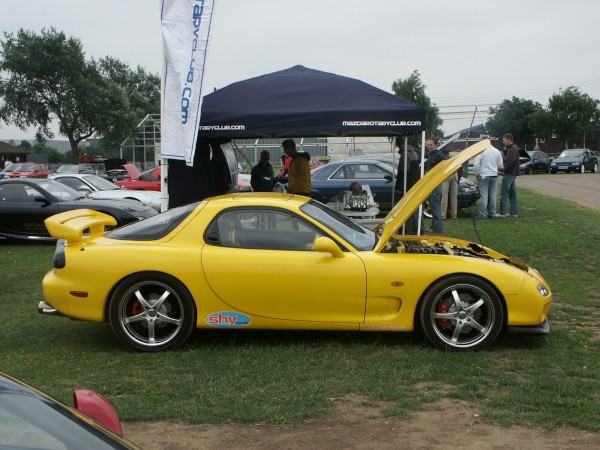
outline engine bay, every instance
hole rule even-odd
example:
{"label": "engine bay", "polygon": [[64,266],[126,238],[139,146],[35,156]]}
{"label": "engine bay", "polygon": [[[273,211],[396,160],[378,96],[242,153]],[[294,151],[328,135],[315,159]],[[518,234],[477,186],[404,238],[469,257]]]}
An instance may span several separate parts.
{"label": "engine bay", "polygon": [[528,266],[515,260],[504,257],[498,258],[492,255],[481,245],[471,242],[459,241],[455,242],[445,239],[428,239],[420,237],[407,237],[398,235],[390,239],[388,246],[384,249],[384,253],[424,254],[437,255],[451,255],[456,256],[480,258],[495,262],[510,264],[524,271],[528,271]]}

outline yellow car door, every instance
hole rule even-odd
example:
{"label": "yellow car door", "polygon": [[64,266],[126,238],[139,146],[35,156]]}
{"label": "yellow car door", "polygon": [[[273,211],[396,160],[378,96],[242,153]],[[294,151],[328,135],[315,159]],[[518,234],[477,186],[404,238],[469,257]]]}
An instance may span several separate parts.
{"label": "yellow car door", "polygon": [[276,319],[300,321],[339,323],[363,323],[365,315],[366,291],[366,275],[362,260],[352,252],[344,252],[342,257],[334,257],[331,253],[314,251],[314,239],[323,236],[323,232],[301,218],[285,210],[269,209],[239,209],[227,210],[216,218],[207,230],[202,255],[203,269],[209,285],[221,300],[237,310],[248,314]]}

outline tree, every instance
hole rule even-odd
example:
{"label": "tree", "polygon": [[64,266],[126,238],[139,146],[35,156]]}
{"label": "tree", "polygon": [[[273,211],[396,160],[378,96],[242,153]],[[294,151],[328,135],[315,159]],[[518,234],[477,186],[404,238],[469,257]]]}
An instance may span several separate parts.
{"label": "tree", "polygon": [[505,100],[496,108],[490,108],[491,117],[486,124],[487,129],[493,134],[497,136],[501,136],[506,133],[511,133],[514,137],[516,142],[524,144],[532,140],[536,136],[536,132],[531,128],[531,118],[533,114],[544,110],[542,105],[531,100],[521,99],[513,96],[511,100]]}
{"label": "tree", "polygon": [[571,86],[564,90],[559,90],[559,94],[554,94],[549,100],[549,113],[551,117],[553,130],[557,138],[565,141],[565,148],[568,147],[568,141],[581,139],[587,134],[593,134],[596,126],[600,120],[600,111],[598,107],[599,101],[590,97],[589,95],[580,93],[578,88]]}
{"label": "tree", "polygon": [[[49,127],[53,119],[59,122],[59,133],[67,137],[71,145],[71,155],[75,161],[79,155],[78,143],[94,135],[105,138],[111,142],[121,143],[135,128],[136,120],[141,120],[146,113],[140,118],[134,117],[145,104],[140,99],[154,87],[157,92],[151,98],[160,97],[160,83],[157,76],[145,76],[143,71],[132,72],[131,83],[122,84],[119,78],[107,67],[118,66],[129,77],[122,63],[111,59],[86,62],[82,48],[78,39],[68,37],[52,28],[38,35],[21,29],[16,35],[4,33],[5,40],[0,41],[0,72],[9,76],[0,82],[0,95],[4,102],[0,110],[0,119],[24,129],[30,126],[37,126],[36,139],[41,142],[54,136]],[[132,87],[134,109],[131,108],[128,89]]]}
{"label": "tree", "polygon": [[431,102],[430,98],[426,95],[425,90],[426,86],[421,82],[419,70],[415,70],[406,80],[399,79],[393,82],[392,89],[395,95],[399,97],[425,107],[426,113],[426,131],[429,136],[439,136],[443,135],[442,131],[438,128],[444,123],[439,114],[439,108]]}
{"label": "tree", "polygon": [[161,83],[159,75],[147,73],[140,65],[135,71],[131,69],[125,63],[107,56],[99,61],[98,66],[100,73],[107,79],[124,89],[129,105],[129,114],[122,117],[118,124],[113,124],[113,127],[102,135],[102,146],[107,147],[117,147],[136,130],[137,126],[147,115],[152,113],[156,114],[160,113],[160,91]]}

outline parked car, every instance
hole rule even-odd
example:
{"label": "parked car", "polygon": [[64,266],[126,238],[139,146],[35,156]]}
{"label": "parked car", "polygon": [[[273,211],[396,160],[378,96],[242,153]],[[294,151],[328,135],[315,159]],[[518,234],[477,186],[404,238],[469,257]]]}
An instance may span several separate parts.
{"label": "parked car", "polygon": [[541,151],[536,150],[532,151],[526,151],[526,156],[520,156],[520,172],[526,174],[532,174],[537,172],[546,173],[550,173],[550,167],[551,161],[548,155]]}
{"label": "parked car", "polygon": [[[298,154],[305,158],[309,161],[309,167],[311,170],[323,165],[323,162],[305,152],[300,152],[299,150]],[[276,175],[278,177],[286,177],[286,173],[285,170],[288,169],[291,162],[291,157],[285,154],[283,154],[281,158],[283,167],[280,170]]]}
{"label": "parked car", "polygon": [[16,163],[13,168],[12,164],[8,173],[5,168],[5,178],[47,178],[49,174],[48,166],[44,164],[32,163]]}
{"label": "parked car", "polygon": [[123,169],[128,173],[120,180],[115,181],[115,185],[132,190],[143,190],[160,191],[161,166],[146,171],[141,174],[139,170],[134,164],[124,164]]}
{"label": "parked car", "polygon": [[598,170],[598,162],[596,153],[587,149],[570,149],[562,151],[559,157],[552,161],[550,168],[552,173],[556,173],[559,171],[563,171],[567,173],[572,172],[570,171],[584,173],[588,170],[595,174]]}
{"label": "parked car", "polygon": [[110,403],[99,394],[93,391],[78,388],[73,392],[74,406],[69,406],[19,379],[0,371],[0,433],[2,449],[31,449],[35,448],[54,449],[97,449],[101,448],[122,449],[137,449],[137,446],[123,437],[122,426],[116,412]]}
{"label": "parked car", "polygon": [[4,168],[0,170],[0,179],[6,178],[9,173],[12,172],[13,169],[19,165],[19,163],[9,163],[9,164],[4,167]]}
{"label": "parked car", "polygon": [[71,188],[84,194],[89,198],[104,199],[108,200],[117,199],[124,199],[137,201],[144,205],[149,206],[159,212],[161,211],[161,196],[160,192],[152,191],[140,191],[124,189],[109,181],[104,178],[91,174],[66,173],[60,174],[50,174],[49,178],[57,181]]}
{"label": "parked car", "polygon": [[[0,236],[11,239],[32,240],[53,240],[44,223],[45,219],[60,212],[76,210],[87,208],[105,213],[110,217],[111,227],[117,227],[153,216],[157,214],[155,210],[136,201],[122,200],[104,200],[89,198],[55,180],[47,179],[20,178],[0,180]],[[92,226],[93,231],[97,228]]]}
{"label": "parked car", "polygon": [[[343,191],[349,190],[351,182],[357,181],[362,185],[368,185],[375,200],[379,205],[380,210],[388,212],[399,199],[398,193],[394,191],[393,175],[397,173],[398,163],[387,158],[359,156],[350,158],[320,166],[311,171],[311,195],[316,199],[324,203],[329,202]],[[479,197],[476,185],[463,177],[459,185],[458,202],[458,208],[467,208],[476,203]]]}
{"label": "parked car", "polygon": [[70,173],[81,173],[94,174],[95,170],[93,165],[89,164],[70,164],[66,165],[62,165],[57,169],[53,172],[59,174]]}
{"label": "parked car", "polygon": [[[552,302],[550,287],[536,269],[477,243],[440,236],[408,236],[399,234],[402,226],[438,185],[468,160],[484,150],[489,142],[483,141],[442,162],[424,176],[373,231],[351,221],[337,211],[305,196],[280,193],[237,193],[214,197],[173,209],[149,219],[105,234],[99,231],[90,237],[83,233],[88,227],[111,222],[103,213],[70,211],[46,219],[46,226],[58,241],[51,269],[42,280],[44,299],[38,306],[40,314],[65,315],[77,320],[108,321],[122,343],[136,350],[151,352],[172,349],[185,343],[195,328],[234,330],[242,329],[331,330],[390,332],[412,331],[418,323],[432,344],[447,350],[478,350],[490,345],[506,329],[534,334],[549,333],[548,312]],[[265,279],[269,279],[269,291],[275,295],[265,295]]]}

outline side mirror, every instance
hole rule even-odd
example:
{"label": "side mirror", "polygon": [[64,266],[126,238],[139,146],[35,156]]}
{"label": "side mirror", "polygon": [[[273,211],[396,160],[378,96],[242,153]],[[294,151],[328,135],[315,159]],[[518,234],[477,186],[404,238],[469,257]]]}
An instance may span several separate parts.
{"label": "side mirror", "polygon": [[315,239],[314,245],[315,251],[319,252],[330,253],[332,257],[336,258],[340,258],[344,257],[344,254],[337,244],[330,238],[322,236]]}
{"label": "side mirror", "polygon": [[384,179],[388,181],[392,181],[393,177],[390,175],[386,174],[384,177]]}
{"label": "side mirror", "polygon": [[111,404],[106,399],[96,392],[84,389],[78,389],[74,391],[74,407],[80,412],[121,436],[123,436],[122,426],[115,410]]}
{"label": "side mirror", "polygon": [[34,197],[34,201],[40,203],[41,203],[45,206],[47,206],[51,203],[46,198],[40,195],[38,195]]}

